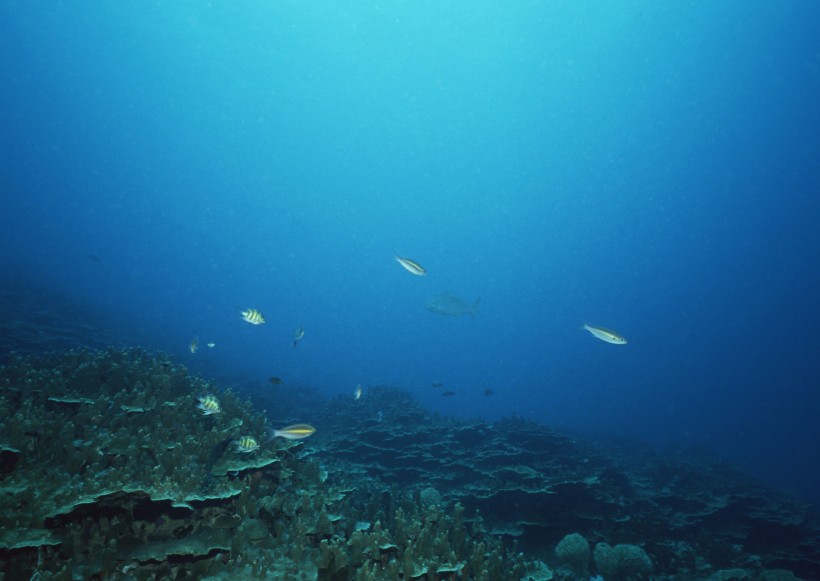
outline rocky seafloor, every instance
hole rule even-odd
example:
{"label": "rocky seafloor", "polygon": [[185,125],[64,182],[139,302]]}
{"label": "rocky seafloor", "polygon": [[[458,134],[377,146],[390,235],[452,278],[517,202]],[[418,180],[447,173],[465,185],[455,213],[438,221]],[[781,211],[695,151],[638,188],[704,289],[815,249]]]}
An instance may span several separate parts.
{"label": "rocky seafloor", "polygon": [[[135,349],[11,356],[0,369],[0,576],[4,579],[316,579],[320,580],[445,579],[493,580],[602,579],[820,579],[820,530],[801,504],[709,458],[692,456],[662,457],[647,451],[596,448],[537,424],[513,418],[490,424],[429,414],[400,389],[372,386],[362,399],[335,398],[310,411],[316,434],[307,440],[268,439],[269,415],[277,421],[300,411],[270,390],[250,400],[191,375],[164,356]],[[205,395],[218,398],[222,412],[205,416],[196,406]],[[262,446],[252,453],[240,453],[233,444],[241,436],[253,436]]]}

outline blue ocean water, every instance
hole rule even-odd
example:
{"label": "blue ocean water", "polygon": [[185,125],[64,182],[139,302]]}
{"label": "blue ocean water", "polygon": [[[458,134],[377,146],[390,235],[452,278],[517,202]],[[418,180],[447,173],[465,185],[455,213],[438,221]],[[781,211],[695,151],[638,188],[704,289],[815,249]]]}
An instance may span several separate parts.
{"label": "blue ocean water", "polygon": [[[658,447],[703,446],[772,484],[786,486],[807,500],[820,501],[820,269],[820,35],[820,5],[808,2],[482,2],[138,2],[5,2],[0,5],[0,148],[0,243],[4,265],[122,322],[124,336],[137,330],[153,348],[167,350],[195,371],[243,382],[281,376],[289,387],[351,394],[356,384],[404,387],[430,409],[453,415],[494,419],[514,414],[566,429],[651,442]],[[481,304],[476,317],[442,317],[424,309],[428,300],[445,291]],[[625,347],[603,343],[581,329],[584,322],[615,329],[629,340]],[[427,277],[414,277],[393,259],[408,256],[427,268]],[[268,323],[252,327],[238,317],[249,306],[263,311]],[[300,324],[307,333],[295,349],[291,334]],[[187,347],[196,335],[201,348],[193,355]],[[436,381],[457,394],[444,399]]]}

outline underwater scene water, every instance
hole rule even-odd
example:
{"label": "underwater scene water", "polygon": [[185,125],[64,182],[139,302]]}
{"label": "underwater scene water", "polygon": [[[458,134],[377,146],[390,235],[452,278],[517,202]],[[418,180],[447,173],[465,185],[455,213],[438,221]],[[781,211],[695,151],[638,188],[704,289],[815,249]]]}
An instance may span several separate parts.
{"label": "underwater scene water", "polygon": [[820,580],[820,162],[820,5],[810,2],[604,2],[358,2],[89,2],[0,2],[0,579],[567,580]]}

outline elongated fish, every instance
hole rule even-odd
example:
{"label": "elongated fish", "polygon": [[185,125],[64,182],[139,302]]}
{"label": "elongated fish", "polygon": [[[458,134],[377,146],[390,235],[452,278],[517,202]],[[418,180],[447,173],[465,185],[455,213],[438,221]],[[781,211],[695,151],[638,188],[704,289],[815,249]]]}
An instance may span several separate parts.
{"label": "elongated fish", "polygon": [[294,440],[302,439],[308,437],[314,433],[316,429],[312,426],[307,424],[294,424],[278,430],[274,429],[269,431],[271,438],[279,437],[283,437],[287,439]]}
{"label": "elongated fish", "polygon": [[301,339],[304,337],[305,333],[304,329],[301,325],[295,329],[293,336],[293,347],[295,348]]}
{"label": "elongated fish", "polygon": [[241,311],[241,315],[244,320],[249,323],[256,325],[264,324],[265,320],[262,314],[259,310],[252,308],[246,309],[248,310]]}
{"label": "elongated fish", "polygon": [[614,331],[601,327],[584,324],[583,329],[588,331],[595,337],[601,340],[612,344],[623,345],[627,344],[627,340]]}
{"label": "elongated fish", "polygon": [[469,315],[474,318],[479,308],[480,298],[471,304],[456,296],[449,293],[443,293],[431,299],[426,305],[427,310],[439,315],[458,317],[464,315]]}
{"label": "elongated fish", "polygon": [[426,271],[421,265],[414,261],[410,259],[397,256],[395,258],[399,263],[403,267],[408,271],[413,274],[417,276],[426,276]]}

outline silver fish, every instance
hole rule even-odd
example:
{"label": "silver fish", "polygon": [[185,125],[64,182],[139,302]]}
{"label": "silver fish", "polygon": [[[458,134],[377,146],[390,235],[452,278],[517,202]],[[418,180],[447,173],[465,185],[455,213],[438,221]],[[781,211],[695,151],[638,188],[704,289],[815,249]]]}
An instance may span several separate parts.
{"label": "silver fish", "polygon": [[471,304],[456,296],[449,293],[443,293],[431,299],[426,305],[427,310],[439,315],[458,317],[464,315],[469,315],[474,318],[479,308],[480,298]]}
{"label": "silver fish", "polygon": [[413,274],[417,276],[426,276],[426,270],[418,263],[410,259],[397,256],[395,258],[399,263],[403,267],[407,270]]}
{"label": "silver fish", "polygon": [[293,347],[295,348],[301,339],[304,337],[305,333],[304,329],[301,325],[295,329],[293,336]]}
{"label": "silver fish", "polygon": [[623,345],[627,344],[627,340],[614,331],[601,327],[584,324],[583,329],[588,331],[595,337],[601,340],[612,344]]}

